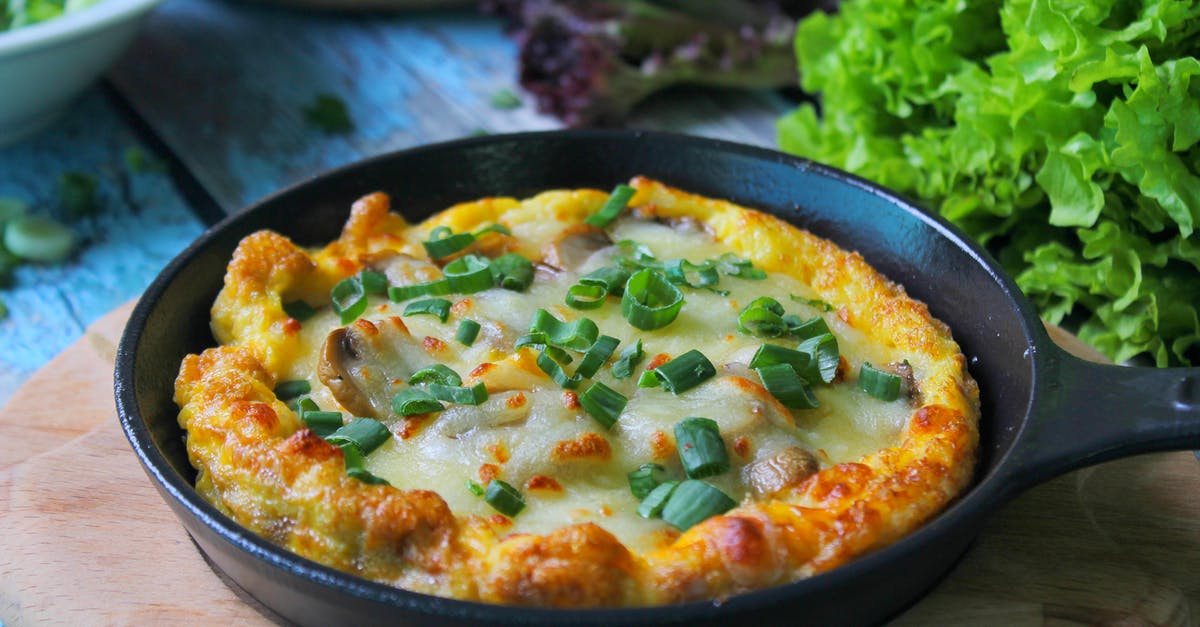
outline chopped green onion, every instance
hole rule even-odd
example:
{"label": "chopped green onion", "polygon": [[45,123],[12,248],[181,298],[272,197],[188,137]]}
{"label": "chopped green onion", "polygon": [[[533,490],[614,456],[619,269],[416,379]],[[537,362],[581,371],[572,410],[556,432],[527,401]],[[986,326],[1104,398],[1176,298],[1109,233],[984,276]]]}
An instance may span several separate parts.
{"label": "chopped green onion", "polygon": [[640,388],[651,388],[660,387],[662,384],[662,380],[655,374],[654,370],[645,370],[640,376],[637,382],[637,386]]}
{"label": "chopped green onion", "polygon": [[[306,427],[319,437],[326,438],[343,426],[342,413],[335,411],[320,411],[315,402],[308,398],[300,399],[299,408],[299,417]],[[311,403],[311,409],[306,408],[306,402]]]}
{"label": "chopped green onion", "polygon": [[330,442],[339,446],[350,444],[354,445],[363,455],[367,455],[386,442],[393,436],[385,425],[379,421],[372,418],[359,417],[354,419],[326,438]]}
{"label": "chopped green onion", "polygon": [[465,248],[474,242],[475,236],[470,233],[461,233],[455,234],[449,227],[439,226],[432,230],[429,240],[421,242],[430,258],[439,259],[447,257]]}
{"label": "chopped green onion", "polygon": [[364,268],[360,271],[359,278],[364,290],[367,294],[375,294],[382,295],[386,293],[388,289],[388,280],[385,274]]}
{"label": "chopped green onion", "polygon": [[578,284],[603,287],[607,294],[619,296],[623,294],[626,283],[631,275],[630,269],[614,267],[602,267],[592,271],[578,279]]}
{"label": "chopped green onion", "polygon": [[840,362],[838,345],[836,339],[832,334],[826,333],[803,341],[796,350],[809,354],[812,358],[807,368],[802,374],[811,383],[821,382],[829,383],[833,380]]}
{"label": "chopped green onion", "polygon": [[367,305],[367,296],[359,279],[355,276],[344,279],[334,286],[331,292],[332,307],[339,316],[343,325],[349,324],[365,313]]}
{"label": "chopped green onion", "polygon": [[774,344],[767,343],[762,345],[756,352],[749,363],[749,367],[753,369],[779,364],[789,364],[798,372],[804,372],[811,361],[811,355]]}
{"label": "chopped green onion", "polygon": [[831,334],[831,331],[823,317],[817,316],[809,320],[794,326],[789,325],[789,330],[791,334],[803,340],[805,340],[827,334]]}
{"label": "chopped green onion", "polygon": [[749,260],[740,257],[732,253],[725,253],[718,258],[717,264],[723,274],[745,279],[756,280],[760,280],[765,279],[767,275],[763,270],[753,267],[753,263]]}
{"label": "chopped green onion", "polygon": [[658,485],[643,499],[637,510],[637,514],[646,519],[659,517],[676,488],[681,484],[677,481],[668,481]]}
{"label": "chopped green onion", "polygon": [[499,479],[494,479],[489,482],[484,498],[486,502],[499,512],[509,517],[514,517],[522,511],[526,504],[521,494],[513,486]]}
{"label": "chopped green onion", "polygon": [[303,300],[297,300],[282,304],[282,309],[289,317],[301,322],[309,319],[317,313],[316,309]]}
{"label": "chopped green onion", "polygon": [[484,488],[478,483],[472,480],[468,479],[466,482],[467,489],[476,496],[484,496],[485,492]]}
{"label": "chopped green onion", "polygon": [[414,373],[407,381],[410,385],[415,385],[420,383],[429,382],[452,386],[458,386],[462,384],[462,379],[454,370],[443,364],[433,364],[433,365],[423,368]]}
{"label": "chopped green onion", "polygon": [[275,387],[274,392],[277,398],[284,401],[292,399],[311,392],[311,386],[308,380],[299,379],[301,380],[291,380],[278,383]]}
{"label": "chopped green onion", "polygon": [[634,195],[636,190],[624,184],[618,184],[611,192],[608,199],[599,211],[584,220],[588,224],[600,228],[604,228],[616,218],[626,206],[629,201]]}
{"label": "chopped green onion", "polygon": [[467,319],[463,319],[460,323],[455,335],[457,341],[468,347],[473,345],[481,329],[481,325],[477,322]]}
{"label": "chopped green onion", "polygon": [[55,263],[67,260],[74,246],[76,238],[74,232],[66,226],[52,219],[40,216],[23,216],[9,221],[3,230],[3,245],[10,252],[20,258],[31,261],[45,263]]}
{"label": "chopped green onion", "polygon": [[739,315],[737,321],[737,328],[740,332],[760,337],[778,337],[787,332],[788,328],[782,317],[767,308],[759,307],[747,307]]}
{"label": "chopped green onion", "polygon": [[747,307],[747,309],[754,308],[763,308],[777,315],[782,316],[785,312],[783,306],[774,298],[764,296],[754,299]]}
{"label": "chopped green onion", "polygon": [[529,329],[531,335],[540,333],[544,334],[545,338],[542,344],[579,351],[584,351],[595,343],[599,335],[599,330],[595,322],[587,318],[582,318],[574,322],[568,323],[562,322],[544,309],[538,309],[535,313],[534,319]]}
{"label": "chopped green onion", "polygon": [[449,300],[438,298],[431,298],[412,302],[407,305],[403,313],[406,316],[422,314],[432,315],[438,318],[442,322],[446,322],[449,316],[449,312],[452,305]]}
{"label": "chopped green onion", "polygon": [[616,362],[613,363],[611,370],[614,377],[618,379],[623,379],[629,377],[634,369],[643,358],[644,354],[641,340],[637,339],[634,344],[626,347],[621,353]]}
{"label": "chopped green onion", "polygon": [[438,412],[444,410],[444,405],[427,392],[417,388],[408,388],[398,393],[392,398],[391,405],[394,412],[401,416],[408,416]]}
{"label": "chopped green onion", "polygon": [[578,402],[589,415],[607,429],[611,428],[617,421],[628,401],[623,395],[600,382],[594,382],[590,387],[578,396]]}
{"label": "chopped green onion", "polygon": [[573,389],[577,387],[583,378],[577,375],[567,375],[560,364],[544,350],[538,354],[536,362],[539,368],[549,376],[561,387],[567,389]]}
{"label": "chopped green onion", "polygon": [[794,295],[790,295],[791,300],[808,305],[825,312],[833,311],[834,308],[832,304],[820,299],[810,299]]}
{"label": "chopped green onion", "polygon": [[317,403],[309,397],[301,397],[296,400],[296,405],[295,409],[301,416],[303,419],[303,413],[311,411],[319,411],[320,409]]}
{"label": "chopped green onion", "polygon": [[64,172],[59,176],[58,183],[59,196],[62,208],[66,210],[68,215],[76,217],[94,214],[97,208],[96,196],[97,180],[93,175],[80,172]]}
{"label": "chopped green onion", "polygon": [[490,265],[494,283],[502,288],[514,291],[523,291],[532,284],[534,277],[534,269],[532,263],[524,257],[516,253],[508,253],[493,260]]}
{"label": "chopped green onion", "polygon": [[479,405],[488,399],[488,393],[485,384],[479,383],[471,387],[451,386],[433,383],[429,385],[429,392],[435,399],[465,405]]}
{"label": "chopped green onion", "polygon": [[[664,266],[664,271],[668,279],[673,283],[684,285],[694,288],[702,288],[716,285],[719,281],[719,275],[714,262],[708,260],[698,265],[681,258],[667,261]],[[695,276],[694,280],[688,277]]]}
{"label": "chopped green onion", "polygon": [[576,375],[585,378],[591,378],[607,362],[621,341],[616,338],[604,335],[600,337],[588,348],[576,370]]}
{"label": "chopped green onion", "polygon": [[389,299],[394,302],[401,302],[413,298],[421,296],[438,296],[450,294],[453,292],[447,279],[443,278],[432,281],[411,285],[389,287],[387,291]]}
{"label": "chopped green onion", "polygon": [[632,494],[639,500],[645,499],[655,488],[663,482],[663,478],[665,474],[665,469],[661,465],[654,463],[648,463],[642,465],[637,469],[628,473],[628,480]]}
{"label": "chopped green onion", "polygon": [[490,267],[489,262],[485,259],[475,255],[465,255],[447,264],[443,269],[445,277],[452,291],[458,293],[469,294],[485,290],[493,287],[494,281]]}
{"label": "chopped green onion", "polygon": [[810,409],[819,407],[819,403],[806,382],[792,365],[788,363],[778,363],[760,367],[756,369],[765,388],[786,407],[800,409]]}
{"label": "chopped green onion", "polygon": [[711,419],[699,417],[689,417],[677,424],[674,429],[676,444],[685,472],[689,478],[696,479],[717,475],[729,471],[730,463],[724,442],[720,435],[717,423]]}
{"label": "chopped green onion", "polygon": [[717,488],[703,481],[689,480],[681,483],[673,491],[668,501],[662,509],[661,514],[664,521],[684,531],[705,520],[733,509],[738,503]]}
{"label": "chopped green onion", "polygon": [[873,397],[888,402],[896,400],[900,395],[902,380],[900,376],[877,369],[868,362],[864,362],[860,368],[859,379],[859,387]]}
{"label": "chopped green onion", "polygon": [[365,461],[363,453],[353,444],[339,445],[343,452],[346,471],[347,475],[364,483],[374,485],[391,485],[388,481],[371,473],[365,469]]}
{"label": "chopped green onion", "polygon": [[364,483],[372,485],[392,485],[387,480],[372,473],[362,468],[347,469],[347,475]]}
{"label": "chopped green onion", "polygon": [[569,306],[576,309],[585,310],[596,309],[603,305],[606,299],[607,292],[603,286],[595,285],[576,284],[570,287],[567,292],[564,302]]}
{"label": "chopped green onion", "polygon": [[643,269],[633,274],[627,282],[622,300],[622,314],[631,325],[641,330],[654,330],[668,325],[676,319],[684,303],[682,292],[667,279],[662,273],[652,269]]}
{"label": "chopped green onion", "polygon": [[574,361],[573,357],[563,349],[558,347],[546,344],[547,338],[545,333],[538,332],[525,335],[518,338],[514,344],[514,349],[517,349],[528,346],[543,351],[552,359],[560,364],[569,364]]}
{"label": "chopped green onion", "polygon": [[[665,389],[677,395],[699,385],[716,374],[715,366],[698,350],[693,349],[659,366],[651,371]],[[639,379],[639,387],[653,387],[651,386],[642,386]]]}

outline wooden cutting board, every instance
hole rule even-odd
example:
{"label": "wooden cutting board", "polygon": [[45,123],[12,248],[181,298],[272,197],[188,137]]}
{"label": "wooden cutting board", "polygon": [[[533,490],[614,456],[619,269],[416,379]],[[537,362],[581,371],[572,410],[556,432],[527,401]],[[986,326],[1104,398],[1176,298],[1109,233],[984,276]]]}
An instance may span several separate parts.
{"label": "wooden cutting board", "polygon": [[[227,586],[223,577],[212,570],[146,477],[118,426],[112,395],[112,371],[118,337],[131,308],[131,303],[100,320],[78,341],[31,378],[0,412],[0,624],[12,627],[29,624],[268,624],[279,620],[251,598]],[[1118,460],[1063,476],[1026,493],[994,516],[961,563],[934,591],[894,621],[901,625],[955,624],[1014,625],[1122,624],[1189,625],[1200,621],[1200,465],[1189,451]],[[1058,331],[1058,342],[1081,351],[1079,341]]]}

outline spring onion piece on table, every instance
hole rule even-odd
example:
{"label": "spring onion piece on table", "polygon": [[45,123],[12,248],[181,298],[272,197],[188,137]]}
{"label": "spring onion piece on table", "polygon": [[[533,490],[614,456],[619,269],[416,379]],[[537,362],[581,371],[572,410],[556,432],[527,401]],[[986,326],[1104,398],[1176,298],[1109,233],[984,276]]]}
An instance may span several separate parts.
{"label": "spring onion piece on table", "polygon": [[487,400],[489,396],[485,384],[479,383],[471,387],[450,386],[435,383],[429,385],[428,390],[431,395],[438,400],[466,405],[479,405]]}
{"label": "spring onion piece on table", "polygon": [[492,479],[489,483],[484,497],[486,502],[503,515],[510,517],[514,517],[524,509],[526,504],[521,494],[513,486],[499,479]]}
{"label": "spring onion piece on table", "polygon": [[494,286],[494,280],[488,260],[475,255],[464,255],[447,264],[443,270],[445,277],[452,291],[456,293],[469,294],[485,290]]}
{"label": "spring onion piece on table", "polygon": [[616,218],[626,206],[635,193],[633,188],[623,184],[618,184],[612,191],[608,199],[599,211],[584,220],[588,224],[600,228],[604,228]]}
{"label": "spring onion piece on table", "polygon": [[648,463],[642,465],[637,469],[628,473],[628,479],[631,491],[635,497],[640,500],[646,498],[656,487],[662,483],[665,475],[665,469],[661,465],[654,463]]}
{"label": "spring onion piece on table", "polygon": [[303,322],[309,319],[317,313],[316,309],[303,300],[297,300],[282,304],[282,308],[285,314],[299,322]]}
{"label": "spring onion piece on table", "polygon": [[631,325],[642,330],[653,330],[667,326],[676,319],[684,303],[682,292],[665,277],[662,273],[652,269],[643,269],[633,274],[627,282],[622,299],[622,314]]}
{"label": "spring onion piece on table", "polygon": [[354,445],[363,455],[367,455],[389,440],[393,436],[388,428],[380,421],[370,418],[359,417],[352,420],[326,438],[329,442],[339,446],[350,444]]}
{"label": "spring onion piece on table", "polygon": [[800,374],[811,383],[821,382],[830,383],[835,376],[840,363],[840,357],[839,348],[835,337],[830,332],[804,340],[796,350],[810,355],[811,360],[805,371]]}
{"label": "spring onion piece on table", "polygon": [[634,344],[627,347],[620,354],[616,362],[613,363],[611,370],[614,377],[618,379],[624,379],[631,375],[633,370],[644,357],[642,342],[639,338]]}
{"label": "spring onion piece on table", "polygon": [[676,444],[685,472],[689,478],[696,479],[717,475],[729,471],[730,463],[724,442],[720,435],[717,423],[711,419],[699,417],[689,417],[678,423],[674,429]]}
{"label": "spring onion piece on table", "polygon": [[900,376],[877,369],[868,362],[864,362],[860,368],[859,379],[859,387],[873,397],[888,402],[896,400],[900,395],[902,380]]}
{"label": "spring onion piece on table", "polygon": [[441,322],[446,322],[449,316],[449,312],[452,305],[450,301],[439,298],[430,298],[409,303],[402,314],[406,316],[423,314],[436,316]]}
{"label": "spring onion piece on table", "polygon": [[274,393],[279,400],[286,401],[311,392],[311,386],[308,380],[299,379],[280,382],[275,386]]}
{"label": "spring onion piece on table", "polygon": [[331,303],[334,310],[340,317],[341,323],[344,325],[352,323],[366,311],[367,304],[367,296],[360,279],[356,276],[344,279],[335,285],[331,292]]}
{"label": "spring onion piece on table", "polygon": [[429,382],[452,386],[458,386],[462,384],[462,379],[454,370],[443,364],[433,364],[433,365],[423,368],[411,375],[407,382],[412,385]]}
{"label": "spring onion piece on table", "polygon": [[455,335],[457,341],[468,347],[473,345],[481,329],[481,325],[477,322],[467,319],[463,319],[460,323]]}
{"label": "spring onion piece on table", "polygon": [[385,274],[380,272],[367,269],[363,269],[358,276],[364,291],[368,294],[374,294],[381,295],[386,294],[388,287],[388,280]]}
{"label": "spring onion piece on table", "polygon": [[637,510],[638,515],[646,519],[658,517],[661,515],[663,509],[680,483],[677,481],[668,481],[658,485],[649,492],[643,499]]}
{"label": "spring onion piece on table", "polygon": [[819,407],[819,402],[811,391],[807,383],[790,363],[780,363],[771,365],[767,365],[756,368],[764,388],[786,407],[800,409],[811,409]]}
{"label": "spring onion piece on table", "polygon": [[490,267],[494,284],[512,291],[524,291],[532,284],[534,277],[534,269],[532,263],[524,257],[516,253],[508,253],[491,261]]}
{"label": "spring onion piece on table", "polygon": [[589,415],[607,429],[611,428],[617,421],[628,401],[626,397],[601,382],[594,382],[590,387],[578,396],[578,402]]}
{"label": "spring onion piece on table", "polygon": [[24,216],[11,220],[5,225],[3,235],[3,246],[14,255],[25,260],[43,263],[55,263],[67,260],[75,244],[75,234],[66,226],[49,218],[38,216]]}
{"label": "spring onion piece on table", "polygon": [[669,499],[661,511],[661,516],[665,522],[685,531],[695,525],[711,517],[724,513],[738,505],[735,501],[716,487],[702,481],[688,480],[679,484],[672,492]]}
{"label": "spring onion piece on table", "polygon": [[444,410],[444,405],[428,392],[417,388],[408,388],[394,395],[391,402],[393,412],[401,416],[408,416],[438,412]]}
{"label": "spring onion piece on table", "polygon": [[639,387],[656,387],[652,385],[643,385],[642,379],[646,379],[646,374],[652,374],[658,381],[658,385],[677,395],[682,393],[702,383],[716,374],[715,366],[701,353],[693,349],[647,372],[638,383]]}

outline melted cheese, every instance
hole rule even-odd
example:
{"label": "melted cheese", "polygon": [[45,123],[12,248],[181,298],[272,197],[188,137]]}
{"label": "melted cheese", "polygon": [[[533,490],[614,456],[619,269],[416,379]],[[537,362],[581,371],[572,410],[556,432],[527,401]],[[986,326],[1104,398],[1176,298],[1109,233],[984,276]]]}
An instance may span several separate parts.
{"label": "melted cheese", "polygon": [[[625,475],[650,460],[663,464],[673,478],[684,478],[674,446],[673,426],[687,415],[715,419],[731,455],[732,471],[707,480],[740,502],[748,494],[740,475],[743,466],[795,445],[817,452],[823,467],[859,458],[894,444],[913,409],[904,401],[885,403],[867,396],[851,381],[816,387],[819,409],[788,411],[766,394],[746,365],[763,340],[737,332],[736,321],[741,308],[758,296],[772,296],[800,318],[822,315],[838,339],[851,374],[865,361],[882,365],[908,356],[871,342],[832,312],[824,312],[793,298],[808,299],[814,292],[793,278],[776,272],[761,282],[722,276],[719,287],[730,294],[683,288],[686,303],[677,319],[665,328],[646,332],[631,327],[621,315],[619,302],[612,298],[598,310],[578,311],[563,305],[563,296],[580,275],[614,262],[615,246],[600,249],[579,266],[548,277],[541,274],[526,293],[492,289],[466,296],[447,296],[456,303],[447,323],[425,314],[402,318],[413,339],[411,353],[389,365],[388,376],[401,381],[423,364],[444,363],[466,377],[483,363],[499,363],[500,373],[482,376],[494,393],[482,407],[452,405],[417,425],[393,415],[375,416],[406,437],[396,437],[368,457],[367,469],[398,487],[435,490],[457,515],[493,516],[495,512],[466,486],[496,476],[521,489],[528,507],[498,532],[546,534],[570,523],[594,521],[635,551],[648,551],[668,544],[675,536],[665,522],[640,518]],[[617,381],[606,366],[595,377],[630,399],[617,424],[608,432],[572,401],[572,396],[535,369],[521,368],[513,356],[512,341],[525,332],[537,308],[544,308],[562,319],[592,318],[603,333],[621,339],[619,351],[640,338],[647,356],[631,377]],[[628,239],[647,245],[659,259],[682,257],[697,262],[731,251],[706,233],[687,226],[624,218],[609,228],[613,241]],[[635,386],[638,375],[656,355],[677,356],[695,347],[717,366],[718,376],[681,395]],[[315,375],[321,347],[328,333],[341,324],[327,309],[303,325],[296,358],[284,365],[285,378],[310,380],[314,399],[324,408],[338,407],[335,398]],[[523,222],[513,235],[546,242],[561,228],[553,220]],[[402,314],[405,304],[373,299],[364,319],[380,322]],[[478,321],[484,328],[473,347],[462,346],[453,336],[461,319]],[[394,265],[387,270],[394,283],[408,283],[428,277]],[[529,482],[537,476],[551,478],[562,490],[527,489]]]}

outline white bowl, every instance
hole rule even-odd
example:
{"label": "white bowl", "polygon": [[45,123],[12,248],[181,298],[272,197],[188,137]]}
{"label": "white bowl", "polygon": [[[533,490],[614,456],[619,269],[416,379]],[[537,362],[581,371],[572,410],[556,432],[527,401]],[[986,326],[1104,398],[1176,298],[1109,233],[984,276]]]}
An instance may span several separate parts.
{"label": "white bowl", "polygon": [[93,6],[33,25],[0,32],[0,146],[39,130],[52,122],[67,109],[76,96],[93,83],[128,46],[145,16],[160,0],[101,0]]}

